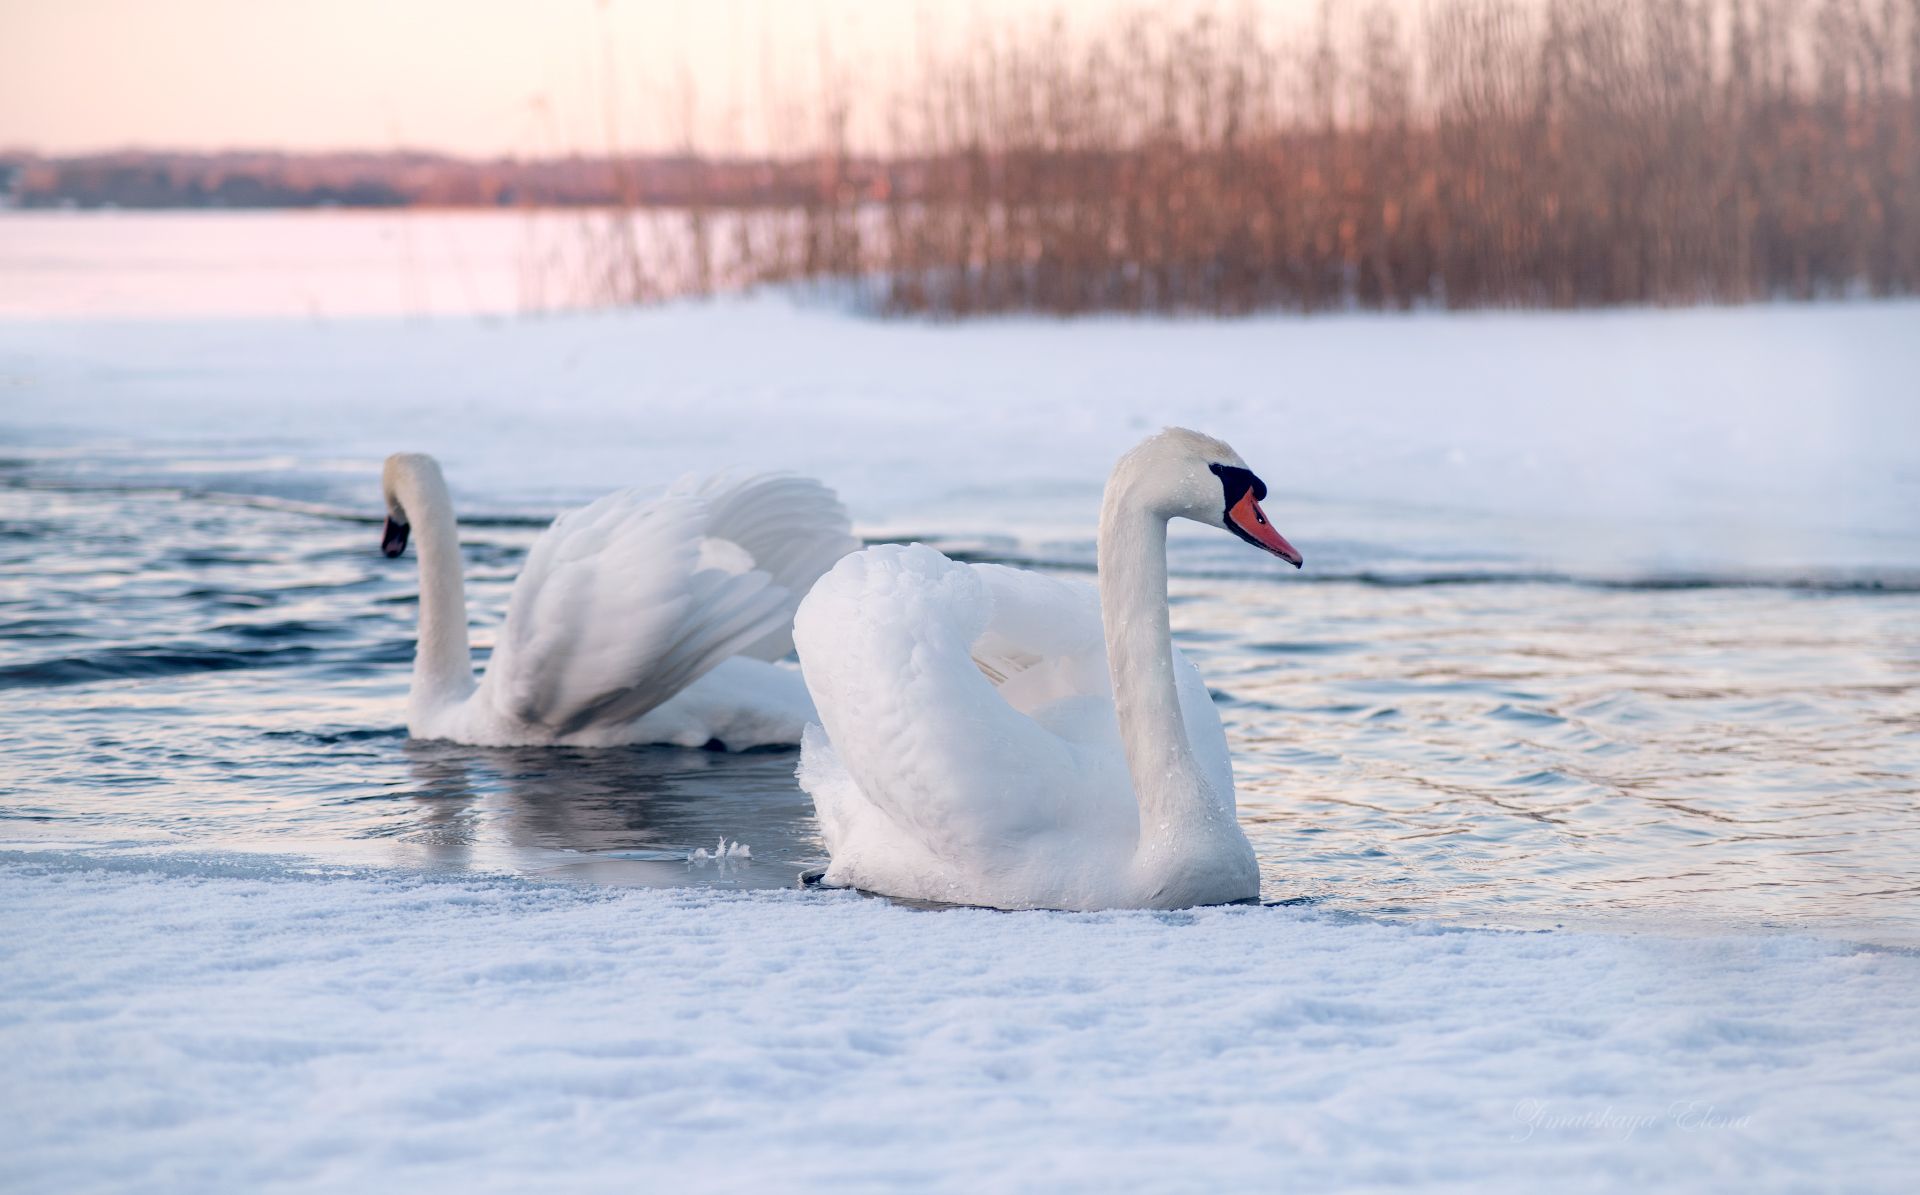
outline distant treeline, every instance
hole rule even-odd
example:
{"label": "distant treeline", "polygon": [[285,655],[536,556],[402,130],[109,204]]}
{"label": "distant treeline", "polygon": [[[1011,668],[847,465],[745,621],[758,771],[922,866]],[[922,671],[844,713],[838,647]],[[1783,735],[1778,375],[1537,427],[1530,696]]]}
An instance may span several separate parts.
{"label": "distant treeline", "polygon": [[[764,159],[707,160],[688,154],[517,160],[478,160],[410,152],[300,154],[268,152],[191,153],[130,151],[63,158],[0,155],[0,198],[26,208],[132,208],[477,207],[674,206],[692,203],[722,206],[795,206],[818,194],[818,168],[812,161]],[[881,173],[874,163],[849,162],[847,176],[874,179]]]}

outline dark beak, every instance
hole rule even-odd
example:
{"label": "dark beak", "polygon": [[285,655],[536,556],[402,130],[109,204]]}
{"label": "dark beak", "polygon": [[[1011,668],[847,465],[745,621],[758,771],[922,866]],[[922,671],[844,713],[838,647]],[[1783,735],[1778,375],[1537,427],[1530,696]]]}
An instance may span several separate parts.
{"label": "dark beak", "polygon": [[407,544],[410,530],[409,524],[387,517],[383,527],[381,549],[386,558],[396,558],[403,554]]}

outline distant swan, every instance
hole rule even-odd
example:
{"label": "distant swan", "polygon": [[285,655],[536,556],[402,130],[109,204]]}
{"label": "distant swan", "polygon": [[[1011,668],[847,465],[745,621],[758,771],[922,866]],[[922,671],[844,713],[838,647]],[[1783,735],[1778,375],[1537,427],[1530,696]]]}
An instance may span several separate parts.
{"label": "distant swan", "polygon": [[1106,485],[1098,532],[1099,589],[1002,566],[958,564],[924,545],[877,547],[846,557],[818,582],[799,610],[795,633],[804,675],[822,722],[807,728],[799,771],[832,858],[824,882],[901,897],[1005,908],[1185,907],[1258,898],[1255,855],[1237,822],[1231,764],[1222,724],[1200,675],[1171,642],[1165,548],[1169,519],[1182,517],[1225,529],[1299,568],[1301,555],[1269,524],[1259,505],[1267,489],[1227,444],[1184,429],[1166,429],[1121,458]]}
{"label": "distant swan", "polygon": [[781,475],[684,480],[652,500],[624,489],[561,516],[536,539],[512,589],[507,615],[483,678],[473,676],[459,541],[450,497],[438,462],[424,454],[396,454],[385,461],[383,552],[397,558],[413,536],[420,559],[419,631],[407,717],[411,736],[486,746],[566,745],[599,747],[639,743],[718,744],[734,749],[797,741],[813,710],[797,672],[772,662],[791,651],[791,619],[800,599],[822,572],[858,545],[833,491],[810,479]]}

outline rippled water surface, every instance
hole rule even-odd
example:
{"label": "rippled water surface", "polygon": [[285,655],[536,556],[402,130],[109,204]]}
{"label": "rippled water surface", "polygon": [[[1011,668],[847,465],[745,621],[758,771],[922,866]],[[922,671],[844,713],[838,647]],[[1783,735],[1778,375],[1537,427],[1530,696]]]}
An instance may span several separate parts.
{"label": "rippled water surface", "polygon": [[[1242,816],[1262,861],[1265,897],[1360,914],[1527,927],[1594,921],[1698,928],[1787,926],[1920,945],[1920,304],[1898,302],[1651,311],[1173,320],[877,322],[790,297],[515,320],[533,227],[521,216],[0,214],[0,850],[215,854],[237,866],[475,868],[563,879],[659,884],[788,885],[823,855],[791,751],[496,751],[408,741],[402,723],[414,628],[415,562],[379,556],[377,462],[396,449],[440,454],[462,515],[479,647],[487,646],[525,549],[552,512],[614,488],[729,466],[799,469],[832,483],[872,537],[925,537],[967,556],[1086,572],[1102,478],[1120,451],[1165,422],[1225,435],[1274,488],[1267,509],[1309,560],[1297,575],[1217,532],[1175,538],[1174,628],[1214,689],[1235,753]],[[688,861],[723,838],[749,844],[751,859]]]}
{"label": "rippled water surface", "polygon": [[[1263,866],[1265,897],[1364,913],[1522,927],[1621,916],[1664,923],[1794,925],[1908,943],[1920,934],[1920,594],[1748,587],[1649,588],[1506,582],[1387,584],[1184,577],[1174,581],[1176,631],[1214,688],[1235,750],[1242,814]],[[379,556],[376,525],[348,514],[155,487],[46,485],[17,465],[0,493],[0,726],[7,762],[0,836],[13,849],[206,849],[296,856],[326,863],[481,868],[609,882],[783,886],[824,857],[788,751],[503,751],[407,741],[401,722],[413,634],[415,564]],[[468,528],[470,594],[484,647],[538,519]],[[750,844],[751,860],[687,861],[721,837]]]}

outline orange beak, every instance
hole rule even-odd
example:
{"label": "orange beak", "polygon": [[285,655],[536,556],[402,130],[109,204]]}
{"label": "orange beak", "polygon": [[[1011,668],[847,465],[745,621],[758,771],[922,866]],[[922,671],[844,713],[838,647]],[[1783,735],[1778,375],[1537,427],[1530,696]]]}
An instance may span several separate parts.
{"label": "orange beak", "polygon": [[1250,490],[1228,511],[1228,518],[1236,529],[1247,539],[1298,568],[1303,567],[1303,557],[1268,521]]}

